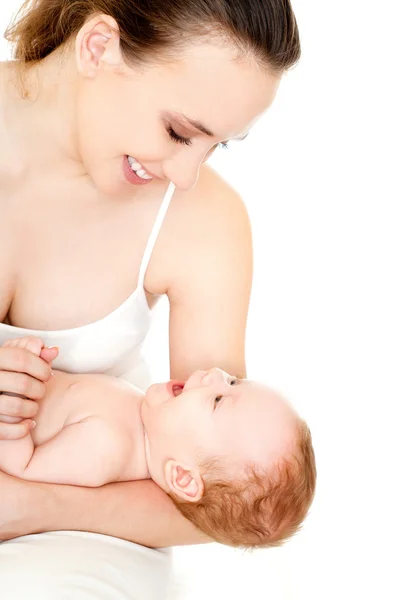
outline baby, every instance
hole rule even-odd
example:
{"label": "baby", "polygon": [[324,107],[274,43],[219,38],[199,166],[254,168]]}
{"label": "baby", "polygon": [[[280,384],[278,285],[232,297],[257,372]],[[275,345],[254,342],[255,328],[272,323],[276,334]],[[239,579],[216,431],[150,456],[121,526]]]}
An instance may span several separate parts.
{"label": "baby", "polygon": [[[316,477],[314,456],[309,429],[286,401],[268,388],[248,380],[239,380],[218,369],[194,372],[186,382],[171,381],[150,386],[145,395],[129,383],[104,375],[76,375],[56,371],[47,386],[45,397],[40,401],[35,426],[26,437],[14,441],[0,441],[0,470],[20,478],[35,481],[95,487],[111,482],[151,478],[168,493],[184,516],[213,539],[224,544],[245,547],[276,546],[296,532],[307,513],[313,497]],[[23,347],[39,356],[45,350],[42,341],[36,338],[22,338],[6,342],[6,346]]]}

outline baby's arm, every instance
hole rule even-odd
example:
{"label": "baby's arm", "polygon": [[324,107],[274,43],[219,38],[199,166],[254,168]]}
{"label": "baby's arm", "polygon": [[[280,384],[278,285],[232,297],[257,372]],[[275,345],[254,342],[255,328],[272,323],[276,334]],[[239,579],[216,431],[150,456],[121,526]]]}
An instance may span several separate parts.
{"label": "baby's arm", "polygon": [[[77,485],[89,487],[97,487],[119,479],[132,453],[132,440],[127,429],[120,424],[105,416],[87,414],[83,417],[82,410],[78,421],[67,423],[61,431],[50,440],[34,448],[30,434],[21,440],[0,442],[0,470],[21,479],[46,483]],[[108,386],[105,379],[98,379],[93,376],[84,376],[80,382],[73,385],[65,392],[69,397],[65,398],[68,402],[85,406],[87,398],[95,396],[101,405],[104,395],[115,391],[117,404],[121,398],[121,390],[115,388],[112,381]]]}
{"label": "baby's arm", "polygon": [[36,448],[27,464],[15,465],[14,472],[6,471],[10,474],[23,479],[48,483],[76,485],[91,487],[97,487],[118,479],[122,469],[122,459],[126,457],[125,446],[127,441],[116,428],[111,427],[102,417],[89,417],[81,421],[67,426],[51,440]]}
{"label": "baby's arm", "polygon": [[34,446],[30,432],[25,437],[15,440],[0,440],[0,471],[19,477],[19,473],[29,464],[34,452]]}
{"label": "baby's arm", "polygon": [[51,440],[35,448],[30,434],[21,440],[0,441],[0,469],[10,475],[23,479],[48,483],[78,485],[90,487],[96,487],[112,481],[116,481],[121,471],[122,445],[123,441],[120,433],[100,417],[89,417],[81,421],[67,426]]}
{"label": "baby's arm", "polygon": [[[78,485],[90,487],[97,487],[118,479],[124,469],[132,451],[132,441],[127,430],[120,426],[111,418],[85,413],[85,406],[93,404],[86,401],[96,396],[98,406],[104,405],[105,398],[109,407],[111,393],[117,402],[129,400],[129,405],[132,405],[132,389],[107,378],[88,376],[71,386],[65,393],[69,396],[68,403],[83,406],[79,416],[75,422],[70,420],[54,438],[35,448],[30,434],[20,440],[0,441],[0,470],[21,479],[48,483]],[[34,343],[42,344],[40,340],[34,339]]]}

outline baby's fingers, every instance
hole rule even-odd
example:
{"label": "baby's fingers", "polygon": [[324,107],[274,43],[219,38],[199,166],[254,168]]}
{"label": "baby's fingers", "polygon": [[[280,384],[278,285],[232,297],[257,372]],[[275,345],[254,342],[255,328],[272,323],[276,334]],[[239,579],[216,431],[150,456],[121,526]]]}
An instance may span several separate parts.
{"label": "baby's fingers", "polygon": [[39,338],[30,336],[28,336],[21,338],[17,338],[9,341],[7,347],[18,348],[27,350],[38,356],[40,355],[42,348],[43,350],[44,345],[43,341]]}
{"label": "baby's fingers", "polygon": [[58,351],[59,352],[57,347],[48,347],[50,348],[45,347],[47,348],[43,348],[40,354],[40,358],[44,360],[49,364],[54,360],[55,360],[58,355]]}

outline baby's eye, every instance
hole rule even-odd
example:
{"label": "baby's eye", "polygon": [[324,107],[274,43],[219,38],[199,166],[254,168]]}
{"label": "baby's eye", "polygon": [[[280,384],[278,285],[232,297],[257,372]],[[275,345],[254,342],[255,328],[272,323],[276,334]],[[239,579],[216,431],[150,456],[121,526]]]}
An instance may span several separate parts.
{"label": "baby's eye", "polygon": [[231,377],[228,382],[230,386],[233,386],[238,384],[238,379],[234,377]]}
{"label": "baby's eye", "polygon": [[222,401],[223,397],[224,396],[217,396],[215,399],[215,403],[214,408],[216,408],[217,404]]}

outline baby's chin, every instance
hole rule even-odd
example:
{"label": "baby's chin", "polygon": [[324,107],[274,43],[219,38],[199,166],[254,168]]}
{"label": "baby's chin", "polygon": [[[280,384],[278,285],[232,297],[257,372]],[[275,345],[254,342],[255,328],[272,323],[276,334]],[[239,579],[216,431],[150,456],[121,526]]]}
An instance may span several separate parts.
{"label": "baby's chin", "polygon": [[163,401],[165,394],[165,384],[159,383],[155,383],[148,387],[145,394],[144,398],[144,402],[149,406],[153,406]]}

